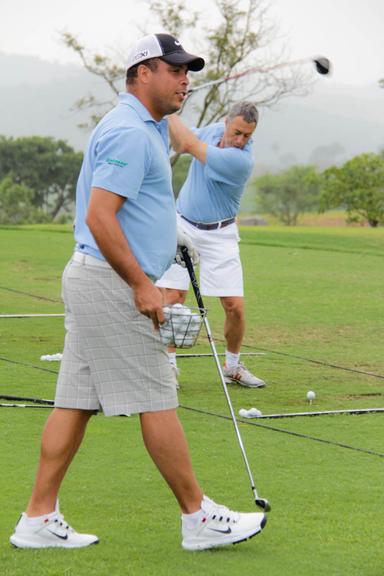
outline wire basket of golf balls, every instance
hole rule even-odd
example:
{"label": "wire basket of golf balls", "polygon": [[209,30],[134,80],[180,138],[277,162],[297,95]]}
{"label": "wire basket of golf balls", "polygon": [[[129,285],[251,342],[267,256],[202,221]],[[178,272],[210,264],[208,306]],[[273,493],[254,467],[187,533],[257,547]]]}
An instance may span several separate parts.
{"label": "wire basket of golf balls", "polygon": [[[199,308],[192,308],[179,304],[175,304],[172,306],[167,306],[163,308],[164,311],[165,321],[160,327],[160,334],[162,342],[168,346],[174,346],[177,348],[191,348],[196,342],[200,332],[202,324],[202,317]],[[202,315],[206,314],[205,308]]]}

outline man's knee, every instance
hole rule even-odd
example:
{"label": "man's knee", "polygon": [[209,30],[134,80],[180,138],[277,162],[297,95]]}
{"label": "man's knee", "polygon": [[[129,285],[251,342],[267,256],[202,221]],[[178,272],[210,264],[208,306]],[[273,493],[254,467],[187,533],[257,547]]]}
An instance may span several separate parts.
{"label": "man's knee", "polygon": [[222,297],[221,302],[226,314],[240,319],[244,317],[244,302],[242,297]]}

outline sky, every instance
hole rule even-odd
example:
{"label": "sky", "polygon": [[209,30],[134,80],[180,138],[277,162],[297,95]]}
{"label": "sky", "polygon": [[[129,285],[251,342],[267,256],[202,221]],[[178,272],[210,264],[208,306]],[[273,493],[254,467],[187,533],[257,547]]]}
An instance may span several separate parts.
{"label": "sky", "polygon": [[[0,0],[0,52],[37,56],[45,60],[67,63],[79,63],[77,56],[60,43],[60,32],[68,31],[75,35],[81,43],[91,50],[103,53],[118,54],[128,50],[131,42],[138,37],[138,26],[149,32],[160,31],[150,14],[145,0],[109,0],[105,4],[94,0]],[[278,25],[279,37],[288,47],[292,59],[322,55],[328,56],[333,64],[333,77],[336,82],[355,85],[376,84],[384,75],[384,0],[269,0],[268,18]],[[192,4],[202,12],[204,20],[208,24],[214,20],[213,0],[194,0]],[[183,42],[185,48],[191,51],[195,48],[190,40]]]}

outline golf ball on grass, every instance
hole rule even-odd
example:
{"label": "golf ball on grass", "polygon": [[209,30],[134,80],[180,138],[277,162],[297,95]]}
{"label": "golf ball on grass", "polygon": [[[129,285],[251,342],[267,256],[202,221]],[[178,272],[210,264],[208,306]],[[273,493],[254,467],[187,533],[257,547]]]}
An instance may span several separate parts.
{"label": "golf ball on grass", "polygon": [[244,418],[257,418],[262,416],[262,412],[256,408],[254,407],[253,407],[248,410],[247,410],[243,408],[239,410],[239,416],[243,417]]}
{"label": "golf ball on grass", "polygon": [[315,392],[310,390],[310,391],[307,392],[307,399],[311,404],[312,402],[316,397],[316,396]]}

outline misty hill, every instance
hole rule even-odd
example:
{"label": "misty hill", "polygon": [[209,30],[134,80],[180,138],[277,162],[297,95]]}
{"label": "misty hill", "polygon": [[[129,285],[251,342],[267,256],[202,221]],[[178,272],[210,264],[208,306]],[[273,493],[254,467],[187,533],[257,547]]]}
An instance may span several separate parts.
{"label": "misty hill", "polygon": [[[260,121],[255,137],[256,168],[258,172],[283,168],[296,163],[314,163],[323,168],[334,163],[340,163],[361,152],[377,152],[384,147],[384,91],[375,86],[345,86],[333,84],[332,79],[323,78],[316,83],[312,94],[306,97],[293,97],[285,99],[272,109],[262,109]],[[75,101],[91,93],[105,101],[111,99],[111,93],[102,81],[84,70],[80,66],[54,64],[34,57],[0,54],[0,134],[16,137],[26,135],[47,135],[67,140],[75,149],[83,150],[89,134],[77,126],[88,119],[89,114],[72,111]],[[121,89],[125,86],[122,80]]]}
{"label": "misty hill", "polygon": [[334,163],[341,163],[358,154],[366,152],[378,152],[384,148],[384,91],[377,86],[352,86],[334,85],[331,78],[319,81],[310,95],[303,98],[289,98],[281,102],[273,109],[265,109],[261,111],[261,117],[255,140],[256,157],[261,171],[263,163],[266,167],[285,167],[297,163],[314,163],[322,169]]}
{"label": "misty hill", "polygon": [[79,124],[86,122],[90,114],[74,110],[74,104],[81,98],[91,94],[97,95],[101,100],[106,101],[111,99],[111,94],[102,80],[84,70],[80,66],[56,64],[44,61],[38,58],[16,55],[0,54],[0,134],[16,137],[34,135],[48,136],[65,139],[77,150],[83,150],[87,142],[88,134],[85,130],[78,128]]}

